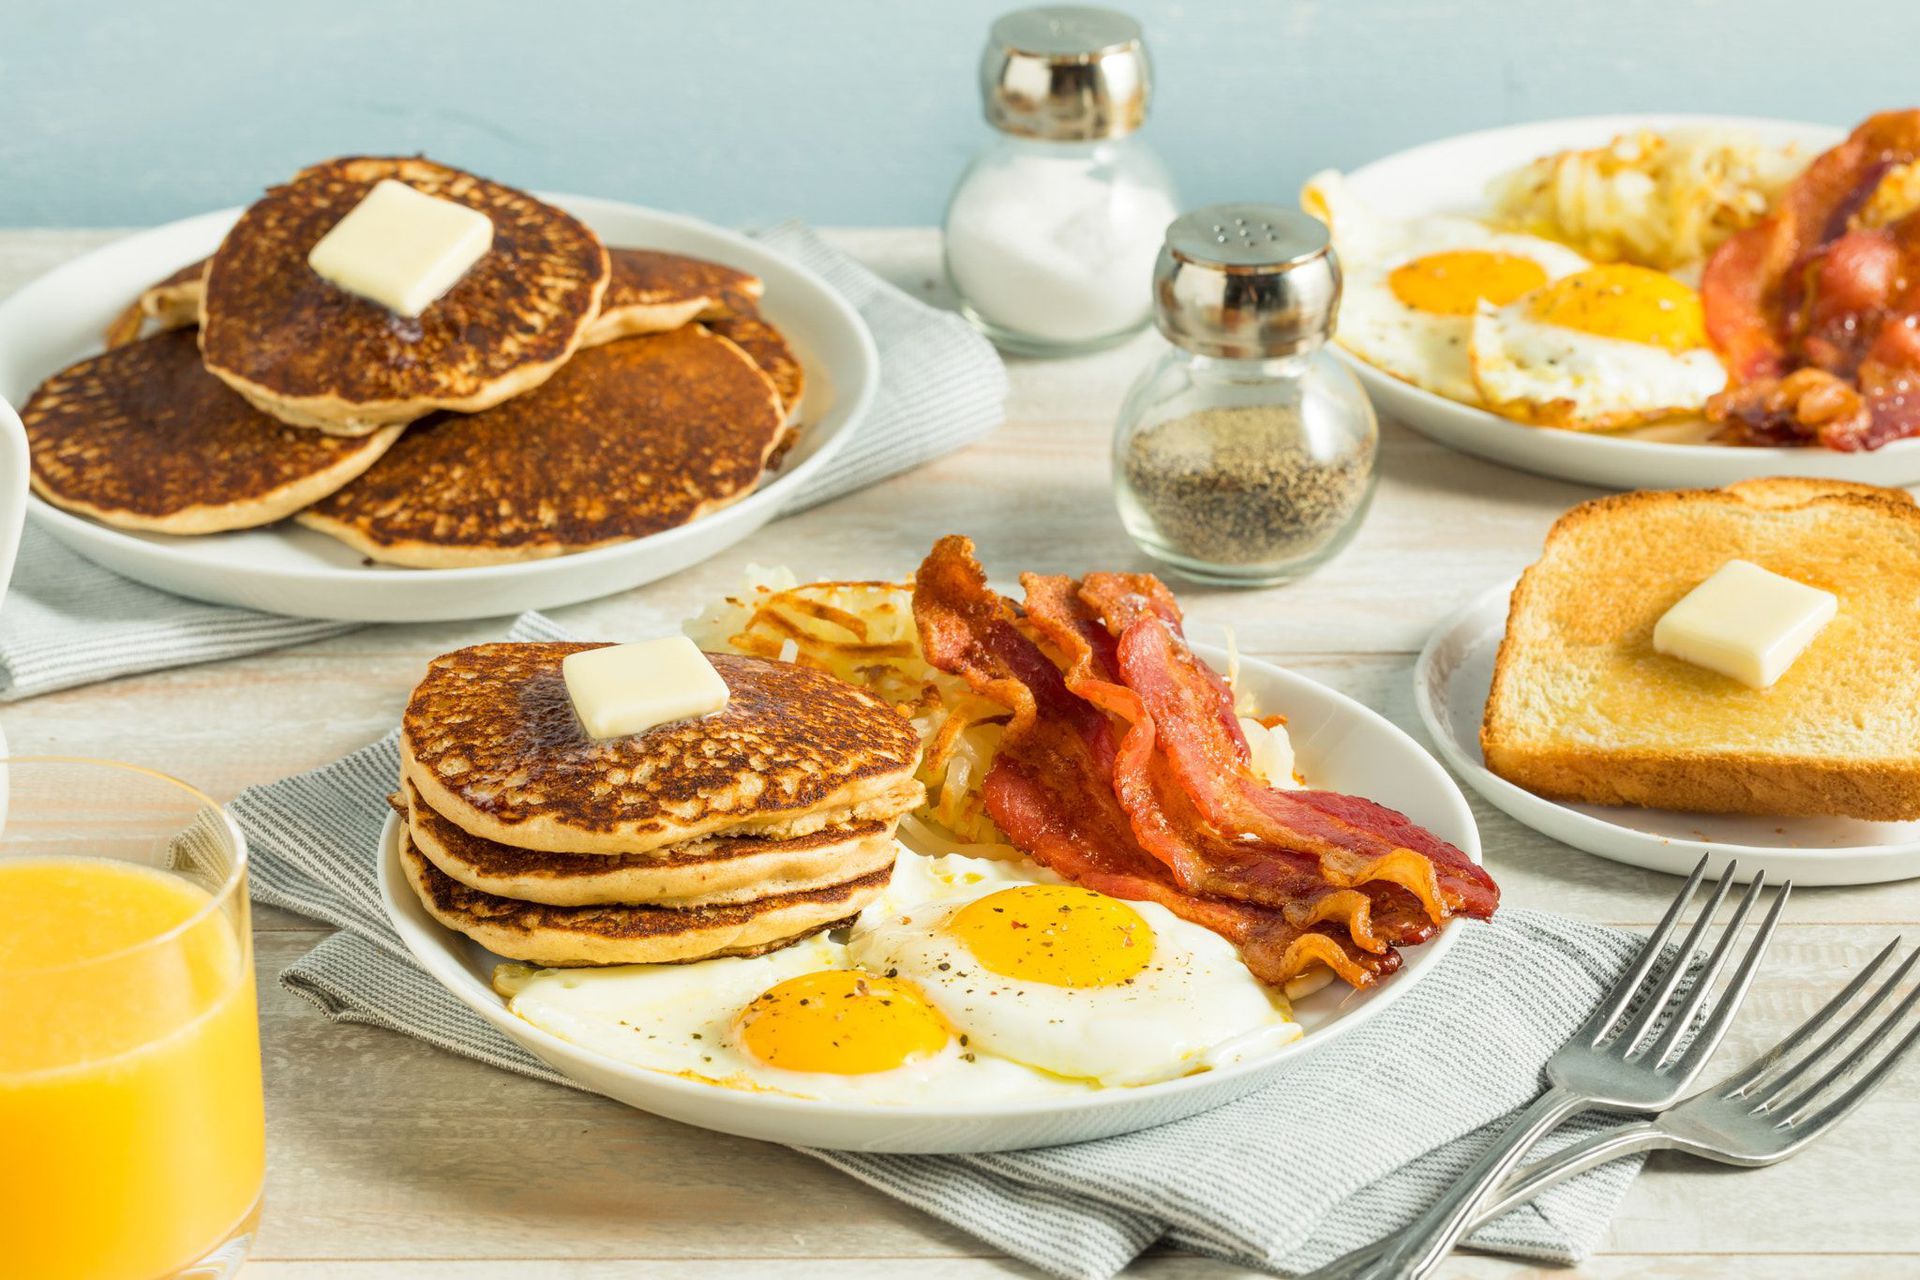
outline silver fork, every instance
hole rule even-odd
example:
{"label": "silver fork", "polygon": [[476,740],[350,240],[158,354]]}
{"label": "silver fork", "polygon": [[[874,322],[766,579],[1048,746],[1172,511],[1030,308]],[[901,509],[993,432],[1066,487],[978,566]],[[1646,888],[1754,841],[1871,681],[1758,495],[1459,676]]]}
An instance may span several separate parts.
{"label": "silver fork", "polygon": [[[1912,952],[1845,1023],[1794,1064],[1782,1066],[1847,1007],[1898,948],[1896,937],[1813,1017],[1739,1073],[1648,1120],[1630,1121],[1591,1135],[1548,1158],[1520,1170],[1475,1217],[1468,1231],[1479,1229],[1569,1179],[1626,1156],[1671,1149],[1724,1164],[1758,1168],[1785,1160],[1832,1129],[1880,1087],[1920,1040],[1920,1020],[1856,1081],[1815,1110],[1813,1105],[1859,1072],[1920,1001],[1919,985],[1859,1043],[1840,1052],[1913,971],[1920,951]],[[1360,1275],[1387,1251],[1384,1242],[1342,1258],[1343,1275]],[[1824,1074],[1789,1099],[1786,1094],[1807,1072],[1825,1064]]]}
{"label": "silver fork", "polygon": [[[1734,882],[1738,864],[1728,864],[1701,913],[1677,949],[1668,953],[1667,942],[1701,882],[1708,862],[1703,856],[1653,932],[1632,968],[1615,986],[1591,1017],[1546,1064],[1548,1087],[1438,1201],[1393,1241],[1375,1264],[1357,1273],[1373,1279],[1420,1277],[1447,1255],[1471,1226],[1479,1201],[1500,1183],[1539,1139],[1570,1117],[1595,1108],[1646,1113],[1664,1110],[1684,1095],[1724,1035],[1752,981],[1792,887],[1783,884],[1723,993],[1716,998],[1715,984],[1765,884],[1764,874],[1755,876],[1705,963],[1694,973],[1691,962]],[[1309,1279],[1353,1276],[1351,1254],[1312,1274]],[[1691,973],[1695,982],[1676,1000],[1676,993]]]}

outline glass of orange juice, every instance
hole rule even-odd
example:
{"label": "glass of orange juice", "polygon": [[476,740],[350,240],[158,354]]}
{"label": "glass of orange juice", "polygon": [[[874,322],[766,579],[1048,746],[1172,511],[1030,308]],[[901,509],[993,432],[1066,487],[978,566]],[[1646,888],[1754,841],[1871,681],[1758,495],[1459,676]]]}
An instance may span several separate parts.
{"label": "glass of orange juice", "polygon": [[257,1217],[264,1170],[262,1086],[242,833],[218,804],[189,786],[147,769],[99,761],[19,756],[0,760],[0,1224],[0,1273],[44,1280],[140,1280],[231,1275],[243,1261]]}

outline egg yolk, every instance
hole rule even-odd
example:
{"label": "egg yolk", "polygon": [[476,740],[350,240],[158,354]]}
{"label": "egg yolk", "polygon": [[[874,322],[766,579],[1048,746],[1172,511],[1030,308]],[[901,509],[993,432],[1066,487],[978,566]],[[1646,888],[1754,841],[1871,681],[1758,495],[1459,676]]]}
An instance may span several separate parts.
{"label": "egg yolk", "polygon": [[1023,885],[999,891],[971,902],[956,913],[947,927],[985,968],[1000,975],[1061,987],[1100,987],[1124,982],[1141,972],[1153,958],[1153,933],[1139,913],[1121,901],[1073,885]]}
{"label": "egg yolk", "polygon": [[1702,303],[1696,291],[1660,271],[1625,263],[1594,267],[1554,281],[1529,298],[1525,308],[1529,316],[1540,323],[1678,352],[1705,347],[1706,343]]}
{"label": "egg yolk", "polygon": [[1537,261],[1519,254],[1482,250],[1451,250],[1422,256],[1395,267],[1388,277],[1389,288],[1400,301],[1414,310],[1437,315],[1471,316],[1483,300],[1500,307],[1519,299],[1547,282],[1547,272]]}
{"label": "egg yolk", "polygon": [[738,1042],[760,1062],[789,1071],[854,1075],[892,1070],[941,1050],[951,1037],[947,1025],[916,988],[905,982],[854,970],[829,970],[801,975],[776,984],[750,1002],[734,1021]]}

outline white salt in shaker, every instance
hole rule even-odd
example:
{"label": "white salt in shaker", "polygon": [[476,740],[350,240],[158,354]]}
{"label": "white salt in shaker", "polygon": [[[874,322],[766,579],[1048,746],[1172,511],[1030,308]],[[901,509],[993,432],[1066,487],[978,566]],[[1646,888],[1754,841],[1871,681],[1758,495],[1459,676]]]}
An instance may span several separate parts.
{"label": "white salt in shaker", "polygon": [[994,23],[980,68],[985,117],[996,131],[963,174],[950,201],[944,224],[946,268],[965,315],[1000,347],[1023,354],[1062,355],[1092,350],[1120,341],[1144,327],[1150,316],[1152,270],[1167,227],[1180,212],[1172,181],[1155,152],[1135,132],[1146,119],[1151,72],[1138,23],[1126,15],[1105,9],[1063,6],[1027,9],[1004,15]]}

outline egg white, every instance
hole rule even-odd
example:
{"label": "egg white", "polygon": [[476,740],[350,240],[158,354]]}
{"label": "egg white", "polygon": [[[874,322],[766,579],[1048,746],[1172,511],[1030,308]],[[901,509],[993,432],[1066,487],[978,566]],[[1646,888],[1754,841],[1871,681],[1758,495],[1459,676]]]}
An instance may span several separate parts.
{"label": "egg white", "polygon": [[725,957],[683,965],[632,965],[590,969],[513,970],[496,976],[496,986],[510,993],[509,1009],[519,1017],[575,1045],[639,1067],[724,1086],[821,1099],[892,1105],[968,1103],[1005,1098],[1051,1097],[1086,1091],[1086,1085],[1052,1077],[1009,1061],[972,1053],[955,1038],[940,1051],[889,1071],[851,1074],[788,1071],[765,1064],[741,1046],[734,1030],[734,1018],[761,993],[783,981],[820,970],[851,968],[846,947],[823,934],[759,957]]}
{"label": "egg white", "polygon": [[1146,968],[1126,981],[1099,987],[1065,987],[995,973],[981,965],[963,941],[947,932],[949,922],[966,904],[1008,887],[988,881],[856,926],[847,946],[851,960],[870,971],[895,974],[918,985],[932,1004],[980,1050],[1058,1075],[1118,1086],[1149,1084],[1267,1052],[1300,1036],[1283,997],[1253,978],[1226,940],[1154,903],[1128,902],[1153,932],[1153,955]]}
{"label": "egg white", "polygon": [[1398,219],[1379,214],[1353,195],[1338,173],[1326,172],[1309,179],[1302,192],[1302,206],[1326,222],[1345,279],[1334,340],[1366,362],[1414,385],[1467,404],[1481,403],[1468,356],[1468,340],[1474,316],[1433,314],[1410,307],[1393,292],[1389,281],[1393,270],[1409,262],[1444,251],[1481,250],[1525,257],[1539,264],[1549,281],[1587,268],[1584,257],[1558,243],[1525,234],[1499,231],[1466,216],[1432,215]]}
{"label": "egg white", "polygon": [[1520,420],[1577,430],[1607,430],[1703,410],[1708,399],[1726,386],[1726,370],[1711,350],[1672,351],[1662,347],[1560,327],[1532,319],[1524,299],[1501,309],[1484,308],[1473,318],[1467,353],[1474,383],[1483,400],[1497,411]]}

